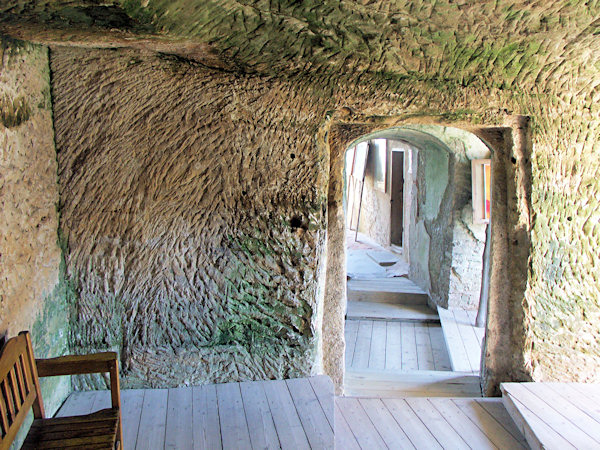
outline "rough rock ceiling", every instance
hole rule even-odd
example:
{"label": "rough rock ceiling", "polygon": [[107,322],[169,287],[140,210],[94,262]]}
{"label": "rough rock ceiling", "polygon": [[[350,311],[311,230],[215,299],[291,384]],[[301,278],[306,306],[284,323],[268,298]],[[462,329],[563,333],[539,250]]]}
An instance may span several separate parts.
{"label": "rough rock ceiling", "polygon": [[361,1],[333,0],[123,0],[112,2],[90,1],[21,1],[0,1],[0,31],[16,37],[47,43],[70,42],[80,45],[103,46],[120,45],[141,46],[188,57],[221,68],[288,77],[310,75],[327,83],[342,76],[354,80],[383,83],[391,87],[407,78],[440,83],[556,92],[568,90],[575,95],[583,95],[589,101],[599,101],[600,67],[600,0],[477,1],[454,0],[365,0]]}

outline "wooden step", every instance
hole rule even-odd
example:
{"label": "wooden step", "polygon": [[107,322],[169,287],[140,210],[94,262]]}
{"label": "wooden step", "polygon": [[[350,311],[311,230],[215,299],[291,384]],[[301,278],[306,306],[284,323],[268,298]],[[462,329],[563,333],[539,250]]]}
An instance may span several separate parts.
{"label": "wooden step", "polygon": [[349,320],[383,320],[405,322],[430,322],[439,323],[439,317],[435,311],[425,305],[401,305],[385,303],[368,302],[360,301],[348,301],[346,319]]}
{"label": "wooden step", "polygon": [[532,449],[563,449],[567,448],[590,449],[600,448],[600,409],[598,405],[600,401],[600,386],[596,384],[572,383],[501,383],[504,405],[515,423],[524,436]]}
{"label": "wooden step", "polygon": [[438,305],[437,310],[441,323],[453,371],[479,373],[481,363],[482,343],[484,335],[484,329],[475,327],[474,325],[476,312],[457,309],[444,309]]}
{"label": "wooden step", "polygon": [[389,398],[408,397],[480,397],[481,393],[479,377],[472,374],[446,371],[404,371],[406,372],[363,369],[365,370],[347,370],[345,374],[344,389],[344,396],[361,397],[385,397]]}
{"label": "wooden step", "polygon": [[347,286],[347,297],[349,301],[359,301],[385,303],[403,304],[412,305],[427,305],[428,294],[410,280],[404,277],[394,277],[392,278],[383,278],[366,280],[354,279],[349,280]]}

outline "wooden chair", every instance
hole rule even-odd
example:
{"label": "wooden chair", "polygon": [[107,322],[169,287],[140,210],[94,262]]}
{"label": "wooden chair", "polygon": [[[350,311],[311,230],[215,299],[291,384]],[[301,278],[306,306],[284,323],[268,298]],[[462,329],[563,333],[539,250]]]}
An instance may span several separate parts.
{"label": "wooden chair", "polygon": [[[0,450],[9,449],[25,419],[30,408],[33,408],[34,421],[21,449],[54,448],[68,449],[75,448],[98,449],[122,449],[122,431],[118,363],[116,353],[110,352],[79,356],[65,356],[56,358],[35,360],[29,332],[22,332],[16,337],[9,339],[0,352],[0,427],[1,435]],[[44,409],[38,377],[55,376],[106,372],[110,373],[112,407],[88,415],[56,418],[45,418]]]}

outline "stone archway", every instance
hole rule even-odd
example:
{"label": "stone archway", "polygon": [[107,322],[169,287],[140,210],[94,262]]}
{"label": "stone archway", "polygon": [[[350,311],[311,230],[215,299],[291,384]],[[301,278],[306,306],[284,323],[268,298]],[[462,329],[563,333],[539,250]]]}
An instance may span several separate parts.
{"label": "stone archway", "polygon": [[346,299],[345,236],[343,201],[343,175],[344,153],[349,144],[363,136],[379,131],[411,124],[432,124],[460,128],[475,134],[492,149],[494,219],[491,234],[491,259],[490,296],[481,373],[481,382],[484,395],[497,395],[499,383],[503,381],[529,380],[523,355],[526,342],[524,306],[523,302],[529,267],[531,220],[531,169],[530,158],[531,144],[528,118],[521,116],[507,116],[504,126],[475,126],[469,123],[441,121],[439,117],[392,117],[388,118],[357,116],[344,109],[332,117],[327,126],[326,141],[330,156],[330,176],[328,194],[327,243],[327,263],[322,336],[323,370],[334,379],[338,393],[342,391],[344,372],[344,315]]}

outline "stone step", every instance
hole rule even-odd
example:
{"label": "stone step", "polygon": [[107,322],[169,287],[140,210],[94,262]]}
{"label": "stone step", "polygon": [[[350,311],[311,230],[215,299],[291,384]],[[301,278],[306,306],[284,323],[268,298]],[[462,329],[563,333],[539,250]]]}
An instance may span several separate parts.
{"label": "stone step", "polygon": [[356,280],[352,279],[347,282],[347,295],[348,301],[355,301],[385,303],[412,305],[427,305],[428,294],[410,280],[404,277],[394,277],[392,278],[384,278],[365,280],[360,279]]}
{"label": "stone step", "polygon": [[387,398],[424,397],[480,397],[481,393],[479,377],[470,373],[466,373],[446,371],[397,371],[393,372],[369,369],[362,370],[347,370],[345,374],[344,387],[344,395],[352,397],[383,397]]}
{"label": "stone step", "polygon": [[402,305],[386,303],[369,302],[361,301],[348,301],[346,319],[349,320],[384,320],[404,322],[430,322],[439,323],[439,317],[437,313],[426,305]]}

